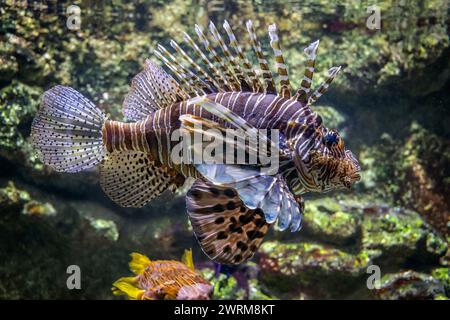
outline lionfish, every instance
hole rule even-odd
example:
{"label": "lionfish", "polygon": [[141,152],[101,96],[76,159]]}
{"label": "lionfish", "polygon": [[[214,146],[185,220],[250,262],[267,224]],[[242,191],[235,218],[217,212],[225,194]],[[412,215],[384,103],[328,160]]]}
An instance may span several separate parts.
{"label": "lionfish", "polygon": [[132,259],[129,264],[130,270],[136,275],[129,277],[123,277],[114,282],[112,290],[114,295],[126,295],[129,299],[138,300],[208,300],[212,297],[214,287],[206,280],[197,273],[195,271],[192,255],[192,250],[185,250],[181,261],[169,260],[158,260],[152,261],[147,257],[138,253],[131,253]]}
{"label": "lionfish", "polygon": [[[251,20],[246,23],[249,39],[259,65],[260,70],[253,66],[238,42],[229,23],[225,21],[223,25],[229,40],[224,40],[213,23],[209,23],[209,35],[197,24],[195,30],[200,42],[195,42],[188,34],[184,34],[185,48],[171,40],[172,53],[160,44],[154,52],[174,77],[148,59],[143,71],[133,78],[130,91],[124,100],[123,112],[130,123],[108,120],[104,113],[80,93],[69,87],[57,86],[44,93],[40,108],[32,124],[32,141],[43,162],[61,172],[76,172],[100,165],[100,182],[103,190],[112,200],[124,207],[141,207],[167,189],[173,190],[182,185],[188,176],[196,179],[186,196],[187,211],[196,237],[202,249],[211,260],[223,264],[240,264],[254,255],[271,225],[278,221],[277,226],[281,231],[290,227],[292,232],[300,230],[304,205],[302,194],[308,192],[324,192],[340,188],[350,188],[359,178],[360,167],[352,152],[345,148],[343,139],[336,130],[325,127],[320,116],[310,107],[326,90],[341,69],[337,67],[329,68],[327,79],[314,90],[312,83],[319,40],[305,48],[306,66],[300,88],[294,92],[291,86],[275,25],[269,25],[270,45],[274,53],[279,83],[275,82]],[[176,142],[171,141],[171,133],[181,128],[190,133],[197,131],[198,123],[207,128],[235,128],[252,132],[256,129],[278,129],[279,137],[276,151],[280,158],[278,171],[274,174],[266,174],[253,165],[175,163],[170,156]],[[186,51],[189,46],[193,54]]]}

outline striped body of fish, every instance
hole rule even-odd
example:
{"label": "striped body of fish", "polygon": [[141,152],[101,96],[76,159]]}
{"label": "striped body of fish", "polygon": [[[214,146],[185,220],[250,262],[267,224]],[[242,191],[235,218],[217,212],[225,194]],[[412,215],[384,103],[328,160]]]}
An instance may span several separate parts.
{"label": "striped body of fish", "polygon": [[[170,43],[178,58],[160,45],[155,53],[174,77],[150,61],[146,61],[145,69],[133,79],[131,89],[124,101],[124,115],[133,122],[126,123],[108,120],[101,110],[74,89],[56,86],[44,94],[40,109],[32,125],[33,142],[43,162],[62,172],[77,172],[100,164],[100,181],[103,189],[110,198],[122,206],[141,207],[167,189],[174,189],[183,184],[187,176],[197,178],[186,197],[187,209],[196,236],[204,252],[214,261],[226,264],[240,264],[256,252],[271,224],[278,220],[278,229],[295,231],[300,228],[304,205],[301,195],[306,192],[323,192],[342,187],[349,187],[359,179],[359,164],[336,130],[329,129],[323,125],[321,117],[311,109],[311,105],[325,92],[341,68],[330,68],[328,79],[315,90],[311,90],[318,40],[305,48],[306,68],[299,90],[293,93],[279,43],[275,25],[269,27],[270,43],[273,48],[279,81],[278,90],[250,20],[247,27],[260,69],[257,73],[243,52],[227,22],[223,25],[228,37],[227,45],[212,22],[209,26],[209,35],[223,54],[219,55],[207,36],[198,25],[195,29],[204,50],[186,33],[184,39],[203,66],[199,65],[183,48],[174,41]],[[173,133],[180,128],[191,134],[200,133],[208,136],[208,129],[224,130],[230,128],[244,130],[252,135],[259,129],[277,129],[278,141],[274,150],[280,160],[277,172],[269,174],[262,171],[259,164],[245,164],[181,163],[174,161],[172,154],[179,142],[171,138]]]}
{"label": "striped body of fish", "polygon": [[126,295],[129,299],[138,300],[209,300],[213,294],[213,286],[195,271],[191,250],[186,250],[181,261],[169,260],[151,260],[146,256],[136,253],[131,254],[132,259],[129,264],[131,271],[136,275],[118,279],[113,285],[112,291],[116,295]]}

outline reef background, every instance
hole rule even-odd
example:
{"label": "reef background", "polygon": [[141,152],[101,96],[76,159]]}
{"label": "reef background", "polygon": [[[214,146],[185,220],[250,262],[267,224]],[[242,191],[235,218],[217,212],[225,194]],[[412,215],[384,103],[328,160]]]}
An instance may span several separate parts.
{"label": "reef background", "polygon": [[[138,251],[154,259],[179,259],[185,247],[193,247],[196,266],[216,284],[215,298],[248,299],[313,299],[326,298],[357,299],[448,299],[450,295],[449,247],[450,207],[450,95],[449,0],[336,1],[208,1],[202,0],[134,1],[130,4],[117,1],[46,1],[48,7],[28,5],[23,1],[2,1],[0,8],[0,299],[113,299],[110,289],[115,279],[128,274],[129,252]],[[295,234],[272,231],[257,255],[246,265],[214,278],[213,266],[201,252],[194,238],[185,213],[183,192],[165,194],[141,210],[119,208],[103,194],[98,183],[96,170],[74,175],[56,173],[41,164],[30,146],[30,126],[42,93],[56,84],[68,85],[82,92],[115,119],[121,119],[121,105],[133,76],[137,74],[157,43],[167,44],[172,37],[181,43],[183,30],[191,34],[195,23],[205,26],[210,18],[220,29],[224,18],[232,24],[239,39],[246,39],[243,20],[252,19],[268,53],[267,26],[275,22],[279,25],[282,46],[294,86],[298,86],[303,74],[303,48],[316,39],[321,39],[315,77],[316,84],[320,83],[330,66],[343,65],[343,70],[328,92],[318,101],[317,108],[327,126],[339,128],[362,163],[363,179],[352,191],[307,196],[303,230]],[[67,29],[66,8],[74,3],[81,8],[81,28],[75,31]],[[82,269],[81,290],[67,290],[67,267],[74,264]],[[369,290],[367,285],[369,265],[378,265],[382,276],[380,289]],[[367,8],[375,4],[381,9],[381,29],[369,30],[365,22],[371,14]]]}

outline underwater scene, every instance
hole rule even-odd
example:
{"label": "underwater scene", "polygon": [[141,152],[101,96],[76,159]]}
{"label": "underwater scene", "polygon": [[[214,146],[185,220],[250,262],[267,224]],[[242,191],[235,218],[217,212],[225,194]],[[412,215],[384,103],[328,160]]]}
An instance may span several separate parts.
{"label": "underwater scene", "polygon": [[[240,0],[28,1],[0,0],[0,299],[83,299],[218,300],[413,299],[448,300],[450,296],[450,2],[446,0],[324,1]],[[214,161],[195,161],[197,155],[205,157],[207,151]]]}

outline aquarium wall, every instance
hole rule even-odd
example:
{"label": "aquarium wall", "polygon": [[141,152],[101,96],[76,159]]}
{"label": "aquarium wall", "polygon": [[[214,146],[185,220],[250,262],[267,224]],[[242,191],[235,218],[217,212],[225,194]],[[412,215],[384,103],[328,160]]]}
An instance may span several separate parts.
{"label": "aquarium wall", "polygon": [[[0,299],[124,299],[111,293],[111,285],[119,278],[130,274],[128,264],[131,252],[139,252],[152,259],[179,260],[185,249],[192,248],[195,269],[214,286],[214,299],[448,299],[450,295],[450,111],[450,83],[449,0],[333,1],[219,1],[190,0],[152,1],[3,1],[0,9]],[[327,78],[327,69],[342,65],[341,72],[325,94],[312,106],[328,127],[338,129],[361,164],[361,180],[350,190],[306,194],[302,229],[297,232],[270,230],[261,247],[251,260],[233,268],[218,268],[200,249],[186,213],[185,197],[189,183],[173,192],[166,192],[141,209],[123,208],[109,199],[100,188],[97,167],[78,174],[59,173],[39,161],[30,139],[31,125],[45,91],[58,84],[72,87],[84,94],[111,119],[123,121],[122,104],[133,77],[142,70],[146,59],[162,64],[153,53],[158,43],[169,48],[171,38],[181,43],[184,31],[193,36],[195,23],[205,27],[212,20],[224,35],[223,20],[230,22],[245,52],[253,50],[244,25],[251,18],[271,67],[275,70],[267,29],[270,24],[276,23],[292,86],[296,89],[302,81],[305,61],[304,48],[320,39],[314,79],[318,84]],[[81,272],[80,281],[73,285],[70,278],[75,269]]]}

